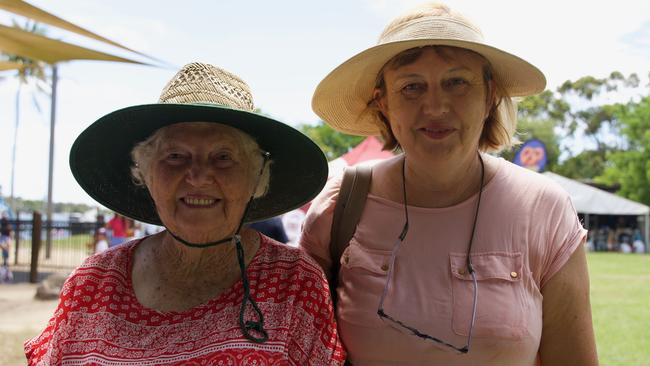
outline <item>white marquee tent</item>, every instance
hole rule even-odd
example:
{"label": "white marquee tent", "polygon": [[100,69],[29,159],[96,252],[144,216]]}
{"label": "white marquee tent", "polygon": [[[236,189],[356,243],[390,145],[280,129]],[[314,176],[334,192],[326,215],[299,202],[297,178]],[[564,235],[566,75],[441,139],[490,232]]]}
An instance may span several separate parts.
{"label": "white marquee tent", "polygon": [[585,215],[585,223],[588,227],[589,219],[589,215],[620,215],[643,216],[645,243],[649,243],[650,225],[650,207],[605,191],[551,172],[544,172],[543,174],[562,186],[568,192],[577,211],[577,212]]}

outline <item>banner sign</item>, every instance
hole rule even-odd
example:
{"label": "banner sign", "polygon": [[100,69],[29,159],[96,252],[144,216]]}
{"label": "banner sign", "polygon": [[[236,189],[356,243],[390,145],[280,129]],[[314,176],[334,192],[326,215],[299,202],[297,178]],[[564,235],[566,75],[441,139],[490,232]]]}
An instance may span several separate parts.
{"label": "banner sign", "polygon": [[532,170],[538,172],[543,171],[547,162],[547,160],[545,144],[541,141],[537,139],[530,139],[523,144],[516,154],[513,162],[518,165]]}

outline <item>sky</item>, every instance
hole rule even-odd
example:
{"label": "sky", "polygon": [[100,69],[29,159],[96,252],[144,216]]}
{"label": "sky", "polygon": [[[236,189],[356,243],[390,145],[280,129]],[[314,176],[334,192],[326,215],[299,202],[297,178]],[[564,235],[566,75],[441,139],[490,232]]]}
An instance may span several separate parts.
{"label": "sky", "polygon": [[[318,118],[310,109],[311,96],[318,82],[340,63],[374,44],[384,27],[391,19],[420,2],[403,0],[253,1],[235,1],[99,0],[27,0],[38,7],[128,47],[163,60],[171,66],[163,68],[94,61],[74,61],[59,65],[59,83],[57,89],[53,198],[54,202],[70,202],[97,205],[77,184],[70,172],[68,161],[70,147],[80,132],[103,115],[127,106],[156,102],[163,87],[184,64],[195,61],[211,63],[237,74],[251,86],[256,106],[266,113],[292,126],[317,123]],[[539,67],[546,75],[549,89],[554,89],[563,82],[585,76],[605,77],[615,70],[628,74],[635,71],[646,84],[650,70],[650,1],[636,0],[601,1],[563,0],[475,0],[453,1],[444,2],[464,14],[481,28],[488,43],[519,56]],[[14,195],[26,199],[45,199],[47,195],[50,113],[50,97],[39,95],[32,84],[23,88],[17,143]],[[17,82],[10,71],[0,74],[0,184],[4,197],[10,194],[11,159],[14,132]],[[47,35],[64,41],[123,56],[132,56],[120,50],[49,26]],[[0,10],[0,23],[9,25],[12,19],[23,20]]]}

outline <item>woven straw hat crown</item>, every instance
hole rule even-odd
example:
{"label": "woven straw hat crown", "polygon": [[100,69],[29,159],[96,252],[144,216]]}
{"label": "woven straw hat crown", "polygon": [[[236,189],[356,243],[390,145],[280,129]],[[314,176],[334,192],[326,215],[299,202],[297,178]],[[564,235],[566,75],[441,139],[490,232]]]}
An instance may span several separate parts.
{"label": "woven straw hat crown", "polygon": [[480,43],[484,42],[483,35],[480,29],[461,14],[441,4],[427,4],[413,9],[410,16],[399,17],[389,24],[382,33],[377,43],[379,45],[391,42],[420,39],[444,39],[451,40],[453,39]]}
{"label": "woven straw hat crown", "polygon": [[196,104],[215,104],[251,112],[255,109],[252,94],[248,85],[236,75],[212,65],[196,62],[185,65],[165,86],[159,98],[159,103]]}

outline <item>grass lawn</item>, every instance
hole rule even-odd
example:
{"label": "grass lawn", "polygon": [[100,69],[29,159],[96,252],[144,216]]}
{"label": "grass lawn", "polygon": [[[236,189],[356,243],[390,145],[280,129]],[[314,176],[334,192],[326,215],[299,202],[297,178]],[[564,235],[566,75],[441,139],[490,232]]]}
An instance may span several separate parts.
{"label": "grass lawn", "polygon": [[[75,249],[77,250],[86,251],[89,243],[93,243],[93,236],[89,234],[77,234],[61,239],[53,239],[52,243],[54,247],[61,248]],[[45,240],[43,240],[43,246]]]}
{"label": "grass lawn", "polygon": [[591,287],[591,300],[594,326],[600,362],[602,366],[629,365],[639,366],[650,365],[650,255],[639,255],[612,253],[589,253],[588,258]]}

